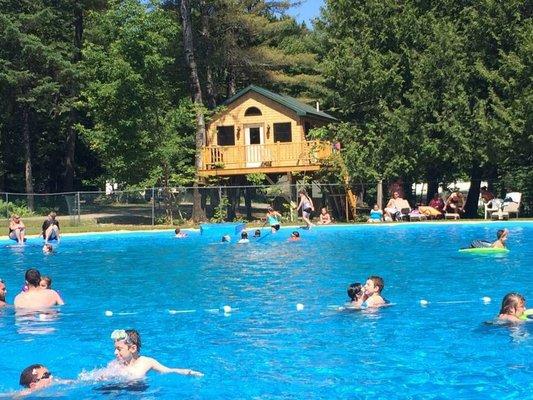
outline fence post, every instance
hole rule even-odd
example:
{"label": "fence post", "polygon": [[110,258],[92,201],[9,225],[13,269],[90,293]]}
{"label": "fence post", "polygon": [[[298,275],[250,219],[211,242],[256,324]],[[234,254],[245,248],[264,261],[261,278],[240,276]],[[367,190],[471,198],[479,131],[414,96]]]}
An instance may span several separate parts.
{"label": "fence post", "polygon": [[77,210],[78,224],[80,224],[81,220],[81,205],[80,196],[80,192],[77,192],[76,197],[77,206]]}
{"label": "fence post", "polygon": [[155,224],[155,190],[153,186],[151,189],[151,194],[152,212],[152,226],[156,225]]}
{"label": "fence post", "polygon": [[9,202],[8,198],[8,194],[6,191],[5,195],[6,201],[6,210],[7,218],[9,219],[10,217],[9,208],[7,204]]}
{"label": "fence post", "polygon": [[379,180],[377,184],[377,202],[379,209],[382,209],[383,199],[383,181],[381,180]]}

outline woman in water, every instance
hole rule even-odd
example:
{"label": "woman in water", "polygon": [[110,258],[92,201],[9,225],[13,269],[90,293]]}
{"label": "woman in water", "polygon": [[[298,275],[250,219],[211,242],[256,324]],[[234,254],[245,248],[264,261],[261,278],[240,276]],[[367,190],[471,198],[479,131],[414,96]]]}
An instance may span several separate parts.
{"label": "woman in water", "polygon": [[314,210],[314,206],[312,200],[308,195],[305,189],[301,189],[299,193],[300,199],[299,204],[296,211],[302,209],[302,219],[305,221],[307,230],[308,229],[315,225],[310,221],[311,214]]}
{"label": "woman in water", "polygon": [[9,238],[16,241],[20,244],[23,244],[25,241],[25,226],[21,219],[19,215],[14,214],[11,219],[9,225]]}
{"label": "woman in water", "polygon": [[523,322],[524,318],[523,318],[525,310],[526,310],[525,299],[521,294],[512,292],[506,295],[503,299],[501,307],[499,314],[498,319],[502,321],[519,322]]}

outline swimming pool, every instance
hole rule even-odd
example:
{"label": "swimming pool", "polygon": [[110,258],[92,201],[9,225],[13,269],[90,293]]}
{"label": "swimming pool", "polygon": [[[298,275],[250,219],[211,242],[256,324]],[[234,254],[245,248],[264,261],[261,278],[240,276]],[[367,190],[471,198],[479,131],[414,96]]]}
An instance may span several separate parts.
{"label": "swimming pool", "polygon": [[[0,242],[1,276],[7,283],[9,303],[22,286],[24,270],[32,266],[53,277],[53,285],[67,302],[57,316],[27,321],[15,317],[12,309],[0,311],[0,357],[3,373],[0,377],[0,393],[16,390],[21,369],[34,362],[46,364],[57,377],[76,379],[80,371],[102,367],[113,358],[113,343],[109,336],[114,329],[136,328],[142,335],[142,354],[154,356],[165,365],[195,369],[206,373],[203,378],[151,373],[145,384],[126,388],[90,382],[50,388],[39,394],[89,399],[121,396],[125,398],[270,399],[391,399],[402,398],[519,399],[532,398],[533,322],[514,328],[483,325],[497,314],[503,295],[514,290],[530,297],[532,285],[533,223],[477,224],[400,224],[385,226],[340,226],[301,230],[302,240],[293,244],[286,241],[292,229],[283,229],[276,235],[267,234],[259,241],[244,245],[218,243],[218,238],[193,232],[187,239],[176,239],[168,232],[65,237],[54,255],[42,255],[38,239],[31,239],[23,250],[7,247],[8,241]],[[373,312],[340,312],[334,308],[347,300],[346,287],[352,282],[364,280],[373,273],[385,279],[384,296],[395,305]],[[500,227],[510,228],[509,255],[475,256],[457,253],[473,239],[492,238]],[[234,310],[227,316],[219,309],[228,304]],[[486,295],[493,300],[486,304],[480,299]],[[420,305],[421,298],[430,302],[425,308]],[[295,310],[298,303],[305,305],[302,311]]]}

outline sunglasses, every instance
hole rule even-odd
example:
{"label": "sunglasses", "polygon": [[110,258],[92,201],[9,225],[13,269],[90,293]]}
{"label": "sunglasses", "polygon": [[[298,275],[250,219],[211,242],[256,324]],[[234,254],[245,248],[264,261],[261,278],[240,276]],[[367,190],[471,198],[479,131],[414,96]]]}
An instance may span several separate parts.
{"label": "sunglasses", "polygon": [[49,371],[48,371],[44,373],[43,373],[41,377],[34,380],[36,381],[33,382],[38,382],[44,379],[49,379],[52,375],[53,374]]}

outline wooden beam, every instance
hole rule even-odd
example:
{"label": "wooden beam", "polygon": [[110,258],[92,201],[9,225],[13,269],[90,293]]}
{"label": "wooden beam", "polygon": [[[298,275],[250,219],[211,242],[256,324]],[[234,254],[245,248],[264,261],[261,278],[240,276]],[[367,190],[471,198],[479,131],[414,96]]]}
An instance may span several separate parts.
{"label": "wooden beam", "polygon": [[272,167],[243,168],[231,169],[222,169],[200,170],[199,173],[200,176],[221,176],[244,175],[254,173],[265,173],[263,174],[280,173],[298,172],[309,171],[318,171],[321,167],[318,165],[307,165],[303,166],[294,166]]}

